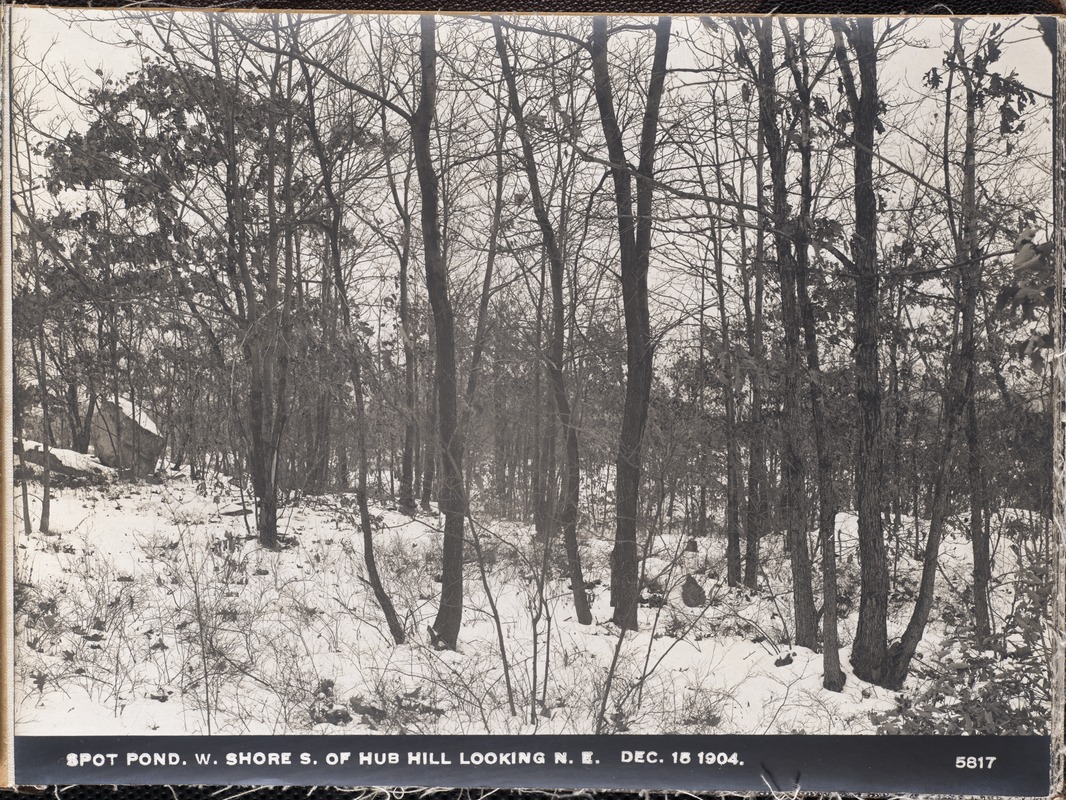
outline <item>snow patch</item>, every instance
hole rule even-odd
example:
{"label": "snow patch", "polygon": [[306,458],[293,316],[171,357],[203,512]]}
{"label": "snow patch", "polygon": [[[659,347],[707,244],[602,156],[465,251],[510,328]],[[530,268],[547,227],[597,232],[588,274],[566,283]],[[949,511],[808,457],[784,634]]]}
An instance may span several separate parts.
{"label": "snow patch", "polygon": [[143,408],[135,408],[129,399],[120,395],[118,398],[118,405],[123,414],[134,421],[147,432],[157,436],[161,435],[155,423],[147,414]]}

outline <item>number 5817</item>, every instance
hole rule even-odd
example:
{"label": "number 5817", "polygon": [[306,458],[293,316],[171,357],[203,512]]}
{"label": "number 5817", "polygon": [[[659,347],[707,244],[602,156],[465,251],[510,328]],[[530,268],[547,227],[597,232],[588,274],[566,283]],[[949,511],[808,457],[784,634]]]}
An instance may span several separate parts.
{"label": "number 5817", "polygon": [[955,762],[956,769],[986,769],[991,768],[997,759],[997,756],[985,756],[981,757],[971,756],[957,756]]}

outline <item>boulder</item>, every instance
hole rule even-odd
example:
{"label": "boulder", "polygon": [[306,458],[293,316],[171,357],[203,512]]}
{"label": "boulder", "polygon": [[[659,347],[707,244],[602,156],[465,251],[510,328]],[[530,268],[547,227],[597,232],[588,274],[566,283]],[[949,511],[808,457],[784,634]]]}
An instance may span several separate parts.
{"label": "boulder", "polygon": [[120,398],[118,405],[108,400],[100,400],[91,424],[90,439],[96,455],[103,464],[119,469],[129,469],[136,475],[144,476],[153,473],[162,454],[165,442],[154,423],[143,410],[135,408],[124,398]]}
{"label": "boulder", "polygon": [[692,575],[688,575],[682,587],[682,600],[686,606],[695,608],[704,606],[707,602],[706,592]]}
{"label": "boulder", "polygon": [[106,478],[113,474],[113,470],[104,465],[92,456],[66,449],[50,448],[46,454],[42,444],[34,441],[23,440],[23,456],[26,462],[42,467],[46,465],[51,473],[74,478]]}

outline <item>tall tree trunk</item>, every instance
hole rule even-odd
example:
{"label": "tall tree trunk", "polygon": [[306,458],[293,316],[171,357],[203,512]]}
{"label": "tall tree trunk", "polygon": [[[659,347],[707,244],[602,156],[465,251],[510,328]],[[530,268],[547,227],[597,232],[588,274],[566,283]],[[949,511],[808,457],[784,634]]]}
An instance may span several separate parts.
{"label": "tall tree trunk", "polygon": [[98,397],[95,391],[90,391],[88,398],[86,411],[82,419],[81,426],[79,432],[79,444],[82,448],[79,452],[87,452],[91,441],[91,434],[93,421],[98,401]]}
{"label": "tall tree trunk", "polygon": [[[323,263],[322,283],[320,296],[322,345],[316,354],[317,360],[317,379],[312,389],[314,406],[311,420],[310,461],[306,484],[307,492],[314,495],[322,494],[326,490],[329,472],[331,446],[332,394],[329,387],[332,382],[331,359],[335,349],[333,298],[332,256]],[[331,229],[327,232],[330,253],[333,248],[332,240],[335,234],[333,228],[336,212],[331,211]]]}
{"label": "tall tree trunk", "polygon": [[[885,556],[881,489],[884,475],[881,436],[881,396],[879,370],[879,281],[877,251],[877,209],[873,178],[874,139],[878,108],[877,57],[872,18],[864,17],[850,21],[832,19],[836,55],[853,120],[854,196],[855,227],[852,239],[852,254],[856,288],[854,355],[858,412],[858,442],[855,467],[860,565],[860,591],[859,618],[850,661],[858,678],[880,684],[885,676],[887,641],[888,568]],[[853,71],[845,37],[854,52],[859,80]]]}
{"label": "tall tree trunk", "polygon": [[[477,399],[478,388],[482,377],[484,354],[489,332],[489,309],[493,291],[493,283],[503,214],[505,169],[503,159],[503,144],[506,133],[505,112],[497,103],[494,136],[495,161],[492,214],[488,232],[486,252],[486,263],[479,300],[468,374],[459,428],[464,431],[468,430],[472,415],[476,407],[483,406]],[[474,475],[479,474],[477,462],[478,452],[472,448],[467,453],[467,482]],[[468,487],[465,494],[469,498]],[[475,542],[475,547],[481,547]]]}
{"label": "tall tree trunk", "polygon": [[770,169],[775,248],[780,286],[785,362],[783,380],[784,423],[782,453],[783,508],[786,539],[792,574],[796,645],[813,649],[817,648],[817,622],[811,577],[812,573],[806,532],[805,493],[805,467],[801,450],[801,438],[803,429],[800,379],[803,369],[800,348],[800,322],[797,297],[797,277],[798,267],[792,245],[786,233],[789,214],[785,148],[779,127],[777,112],[779,104],[776,91],[773,46],[773,21],[767,18],[753,22],[759,44],[758,81],[760,128]]}
{"label": "tall tree trunk", "polygon": [[[409,209],[409,190],[412,165],[407,161],[401,189],[390,159],[386,159],[385,165],[391,199],[402,224],[399,244],[396,248],[399,267],[399,319],[404,359],[404,408],[402,453],[397,503],[400,512],[411,516],[415,515],[419,478],[419,444],[417,410],[417,359],[414,346],[415,333],[412,316],[409,273],[412,232],[412,218]],[[383,138],[388,136],[386,109],[381,108],[381,129]]]}
{"label": "tall tree trunk", "polygon": [[637,603],[639,592],[639,563],[637,532],[643,437],[648,412],[653,371],[654,344],[651,336],[648,300],[648,270],[651,246],[653,177],[659,115],[671,29],[671,18],[663,15],[656,23],[655,47],[640,136],[635,216],[633,202],[633,189],[621,131],[615,111],[608,59],[607,18],[595,16],[590,44],[595,94],[611,166],[620,246],[620,273],[627,341],[627,372],[625,398],[616,469],[616,530],[612,561],[611,601],[614,607],[613,622],[623,629],[637,630]]}
{"label": "tall tree trunk", "polygon": [[253,360],[249,393],[248,415],[251,423],[250,428],[251,446],[249,456],[249,464],[256,509],[256,522],[259,544],[268,549],[278,549],[279,545],[277,530],[278,489],[277,483],[278,453],[271,445],[267,429],[268,405],[262,385],[264,381],[260,364],[261,358],[254,344],[245,347],[249,359]]}
{"label": "tall tree trunk", "polygon": [[[262,277],[264,303],[255,302],[247,242],[241,244],[242,257],[240,263],[246,286],[252,324],[253,376],[258,368],[260,377],[252,382],[261,389],[262,413],[252,412],[253,427],[262,430],[263,470],[266,494],[261,501],[260,540],[267,547],[278,547],[277,519],[282,441],[288,417],[287,379],[289,370],[288,333],[294,263],[292,228],[287,222],[295,217],[292,197],[294,122],[291,115],[271,115],[269,123],[267,201],[267,247],[265,273]],[[280,107],[283,95],[291,97],[293,92],[292,61],[276,56],[270,79],[270,91],[273,105]],[[275,17],[272,22],[275,44],[280,47],[280,17]],[[281,162],[281,186],[276,185],[279,158]],[[279,213],[277,206],[279,187],[283,205]],[[248,235],[245,225],[241,225],[241,239]],[[286,91],[280,86],[284,74],[287,81]]]}
{"label": "tall tree trunk", "polygon": [[[759,217],[753,257],[754,274],[752,287],[748,274],[744,274],[744,302],[749,353],[753,363],[760,366],[749,373],[750,392],[748,472],[747,481],[748,490],[745,511],[745,540],[744,585],[751,590],[757,589],[759,568],[759,544],[768,521],[765,428],[763,413],[763,380],[761,369],[763,362],[763,319],[765,240],[765,221]],[[759,135],[755,162],[756,178],[756,206],[761,209],[766,207],[763,171],[765,156],[765,145]],[[742,264],[748,263],[747,228],[743,210],[739,211],[742,256]]]}
{"label": "tall tree trunk", "polygon": [[782,32],[794,53],[798,50],[800,61],[789,61],[800,103],[799,109],[801,170],[800,179],[800,220],[795,237],[797,295],[804,334],[809,391],[817,462],[817,482],[819,509],[819,536],[822,558],[823,597],[823,686],[832,691],[841,691],[846,678],[840,668],[837,600],[838,596],[835,530],[836,504],[832,450],[828,441],[828,427],[825,419],[819,349],[814,311],[809,292],[809,232],[813,229],[812,144],[810,111],[812,89],[821,73],[812,80],[810,74],[804,20],[798,22],[798,48],[791,40],[788,25],[784,20],[779,20]]}
{"label": "tall tree trunk", "polygon": [[530,192],[532,205],[549,265],[552,302],[552,318],[551,341],[547,354],[548,371],[551,380],[555,407],[564,439],[565,457],[563,468],[561,505],[557,519],[563,533],[571,590],[578,622],[584,625],[592,624],[592,616],[586,591],[577,539],[577,524],[580,489],[580,454],[577,428],[573,423],[564,368],[565,334],[564,265],[562,252],[543,197],[536,160],[519,99],[515,77],[510,62],[500,20],[494,16],[493,25],[497,49],[507,89],[509,107],[522,148],[523,163]]}
{"label": "tall tree trunk", "polygon": [[550,420],[545,419],[545,405],[542,393],[542,363],[541,352],[543,345],[544,313],[546,263],[542,259],[539,277],[535,310],[533,380],[532,461],[530,475],[531,514],[533,521],[536,541],[546,547],[550,534],[550,490],[548,476],[548,464],[551,453],[551,443],[554,439],[554,429]]}
{"label": "tall tree trunk", "polygon": [[95,404],[95,395],[90,393],[87,414],[83,415],[80,408],[77,383],[69,383],[66,388],[67,416],[71,431],[71,448],[80,453],[87,453],[90,442],[90,425],[92,412]]}
{"label": "tall tree trunk", "polygon": [[[320,143],[316,142],[317,127],[314,86],[309,86],[308,92],[309,102],[307,127],[312,137],[313,150],[318,158],[328,209],[322,244],[321,273],[314,282],[319,290],[317,312],[309,311],[317,316],[316,326],[321,335],[320,343],[313,349],[303,342],[301,357],[309,366],[309,374],[314,376],[302,385],[302,404],[308,409],[305,420],[306,432],[300,438],[304,454],[302,469],[301,489],[311,495],[318,495],[325,491],[329,464],[329,425],[331,413],[328,386],[332,379],[330,359],[334,350],[332,323],[332,311],[334,279],[333,274],[333,242],[337,217],[337,199],[333,193],[332,164],[325,160]],[[309,70],[303,65],[304,80],[310,82]],[[272,174],[275,168],[272,164],[268,166]]]}
{"label": "tall tree trunk", "polygon": [[442,585],[440,607],[430,630],[435,646],[456,650],[463,610],[463,534],[465,511],[462,432],[459,428],[459,406],[455,344],[454,316],[449,293],[447,269],[443,256],[440,230],[438,181],[432,158],[431,134],[436,104],[436,25],[434,15],[427,14],[420,17],[420,93],[419,104],[412,119],[413,148],[421,196],[421,216],[427,289],[432,308],[436,340],[436,374],[438,425],[441,453],[440,509],[444,516],[444,538],[442,552]]}
{"label": "tall tree trunk", "polygon": [[970,71],[962,44],[963,20],[954,20],[957,61],[961,64],[965,88],[965,123],[961,194],[957,232],[956,262],[960,264],[962,297],[962,334],[961,351],[965,372],[966,437],[968,453],[967,473],[970,498],[970,529],[974,562],[973,583],[975,614],[975,635],[980,646],[991,637],[989,588],[991,577],[989,534],[984,523],[985,490],[982,467],[976,399],[977,362],[976,355],[976,316],[983,271],[983,256],[978,238],[979,211],[977,207],[976,128],[976,110],[980,100],[975,82],[982,77]]}
{"label": "tall tree trunk", "polygon": [[922,638],[932,605],[939,551],[947,518],[950,511],[950,496],[949,477],[955,440],[962,412],[965,407],[965,367],[957,363],[950,371],[945,401],[947,407],[943,424],[944,436],[936,459],[932,490],[929,530],[923,556],[923,566],[916,603],[903,635],[887,649],[885,665],[877,683],[896,690],[903,685],[912,659]]}
{"label": "tall tree trunk", "polygon": [[991,576],[989,533],[985,524],[985,490],[981,460],[978,419],[974,394],[972,390],[974,366],[971,362],[967,381],[968,385],[966,406],[967,420],[966,430],[968,453],[968,478],[970,486],[970,528],[974,561],[973,580],[975,615],[975,635],[978,643],[984,644],[991,636],[991,627],[989,589]]}
{"label": "tall tree trunk", "polygon": [[411,318],[408,272],[411,229],[409,215],[405,215],[402,236],[399,277],[400,287],[399,309],[401,334],[403,341],[404,365],[404,420],[400,478],[398,496],[398,508],[401,513],[411,516],[415,513],[415,482],[417,438],[417,422],[415,409],[417,392],[416,383],[416,369]]}
{"label": "tall tree trunk", "polygon": [[[249,227],[245,216],[247,187],[242,184],[240,174],[238,135],[235,116],[237,104],[223,102],[224,114],[221,133],[226,171],[223,191],[225,206],[226,252],[224,266],[230,290],[234,296],[235,319],[242,344],[242,354],[249,369],[248,403],[242,416],[256,508],[256,523],[260,544],[270,550],[279,547],[277,532],[277,480],[280,438],[278,424],[283,422],[280,408],[275,407],[270,335],[278,330],[269,330],[278,299],[277,286],[269,283],[277,280],[277,247],[268,245],[268,262],[262,266],[267,281],[265,302],[261,303],[256,293],[248,246]],[[217,20],[209,20],[211,58],[217,91],[228,92],[228,83],[223,77]],[[268,233],[276,246],[276,227],[271,207]],[[272,205],[274,192],[270,190],[269,195]],[[271,159],[275,151],[271,144]]]}
{"label": "tall tree trunk", "polygon": [[896,541],[896,550],[898,551],[903,530],[904,487],[902,477],[904,408],[900,383],[899,353],[901,341],[901,330],[904,295],[904,284],[900,280],[894,303],[893,316],[895,329],[889,347],[889,394],[891,399],[892,423],[891,456],[892,460],[891,501],[893,522],[892,528]]}
{"label": "tall tree trunk", "polygon": [[499,504],[499,509],[504,517],[513,516],[514,487],[508,485],[507,477],[510,449],[506,426],[506,416],[504,398],[503,375],[499,356],[492,359],[493,426],[492,430],[493,444],[493,459],[492,474],[493,496]]}
{"label": "tall tree trunk", "polygon": [[[741,470],[737,424],[736,391],[737,368],[726,307],[724,272],[724,253],[721,225],[720,221],[712,226],[713,238],[712,243],[717,299],[722,347],[722,365],[724,376],[723,396],[725,416],[727,486],[725,511],[727,580],[729,586],[740,586],[742,581],[742,567],[740,547],[740,497],[742,490],[740,474]],[[724,194],[720,166],[716,167],[717,196]],[[716,166],[720,164],[717,139],[715,145]],[[715,123],[717,123],[717,103],[715,105]]]}
{"label": "tall tree trunk", "polygon": [[489,311],[496,260],[499,249],[499,236],[502,222],[505,169],[503,159],[503,140],[507,131],[504,123],[501,119],[497,124],[494,193],[491,222],[489,228],[486,255],[486,263],[478,305],[462,418],[462,427],[465,431],[472,413],[482,373],[482,365],[485,348],[488,339]]}
{"label": "tall tree trunk", "polygon": [[[433,381],[429,382],[426,389],[426,433],[424,437],[423,458],[423,467],[420,504],[423,512],[430,512],[435,488],[437,456],[439,433],[437,426],[437,388],[436,369],[434,365],[433,370],[434,376]],[[431,332],[431,346],[435,340],[435,336]],[[428,364],[425,370],[430,371]]]}

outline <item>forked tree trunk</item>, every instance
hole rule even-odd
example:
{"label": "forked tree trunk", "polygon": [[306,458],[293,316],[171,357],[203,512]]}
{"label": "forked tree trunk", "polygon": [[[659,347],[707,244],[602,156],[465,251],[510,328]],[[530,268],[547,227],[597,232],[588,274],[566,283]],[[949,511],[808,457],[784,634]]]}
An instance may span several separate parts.
{"label": "forked tree trunk", "polygon": [[615,110],[609,66],[607,18],[594,17],[590,42],[594,89],[611,166],[620,246],[620,274],[627,342],[627,372],[625,398],[616,467],[616,530],[612,561],[611,601],[614,607],[613,622],[623,629],[637,630],[637,603],[639,592],[639,561],[637,531],[643,438],[648,412],[653,371],[654,344],[651,336],[648,300],[648,270],[651,248],[653,175],[660,104],[665,77],[672,18],[664,16],[657,20],[655,47],[640,136],[635,215],[632,183],[621,130]]}
{"label": "forked tree trunk", "polygon": [[791,567],[795,624],[795,644],[812,649],[817,648],[817,622],[811,577],[812,573],[806,533],[805,494],[805,467],[801,450],[801,438],[803,429],[800,378],[803,371],[800,348],[800,323],[797,295],[797,277],[798,267],[792,245],[786,233],[789,213],[785,150],[777,117],[779,102],[777,97],[773,50],[773,21],[767,18],[753,22],[759,46],[757,73],[761,132],[770,168],[775,249],[779,274],[785,361],[783,383],[785,414],[782,451],[783,506],[786,541]]}
{"label": "forked tree trunk", "polygon": [[912,659],[922,638],[932,605],[939,551],[950,507],[949,475],[956,436],[961,414],[965,406],[963,369],[955,368],[950,375],[946,398],[947,408],[944,421],[944,436],[936,461],[930,515],[929,531],[923,556],[923,566],[916,603],[904,634],[887,649],[886,657],[878,683],[890,689],[900,689],[904,683]]}
{"label": "forked tree trunk", "polygon": [[[235,320],[243,342],[242,353],[249,370],[248,402],[242,423],[246,423],[249,465],[255,497],[257,530],[260,544],[269,549],[278,549],[277,521],[279,449],[286,418],[287,341],[283,331],[291,301],[287,282],[284,295],[279,292],[278,244],[273,169],[268,169],[268,232],[267,261],[252,269],[247,220],[248,187],[242,182],[238,155],[240,147],[235,104],[225,102],[228,82],[223,78],[217,20],[208,21],[210,32],[210,55],[216,87],[222,92],[221,136],[226,174],[223,188],[226,240],[225,272],[233,301]],[[276,117],[271,116],[268,136],[270,165],[275,166],[279,149],[275,143]],[[275,68],[271,76],[271,89],[276,99],[279,61],[275,60]],[[262,298],[257,288],[257,280],[262,284]],[[287,258],[287,271],[292,268]],[[289,166],[291,159],[284,155]]]}

